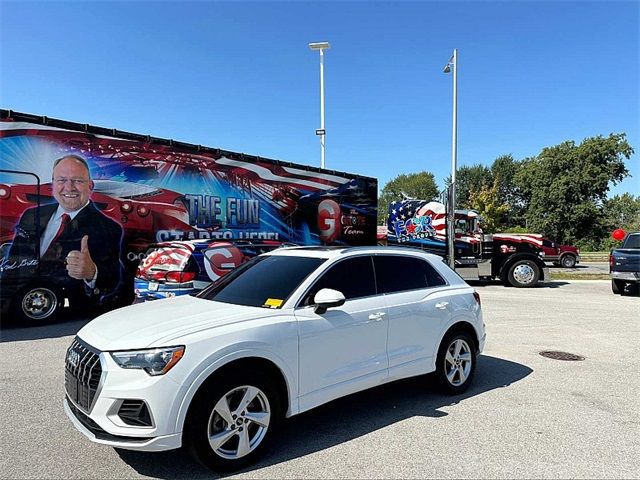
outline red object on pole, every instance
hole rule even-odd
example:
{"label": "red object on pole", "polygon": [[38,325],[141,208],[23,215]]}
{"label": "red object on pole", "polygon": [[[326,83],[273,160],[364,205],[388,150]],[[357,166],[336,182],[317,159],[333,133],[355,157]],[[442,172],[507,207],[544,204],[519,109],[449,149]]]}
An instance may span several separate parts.
{"label": "red object on pole", "polygon": [[626,235],[626,232],[622,229],[617,229],[612,232],[612,237],[616,240],[620,241],[624,239]]}

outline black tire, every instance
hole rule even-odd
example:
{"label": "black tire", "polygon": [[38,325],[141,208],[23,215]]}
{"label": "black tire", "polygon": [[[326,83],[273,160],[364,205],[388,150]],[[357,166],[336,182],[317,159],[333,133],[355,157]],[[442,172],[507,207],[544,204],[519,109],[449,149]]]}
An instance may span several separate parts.
{"label": "black tire", "polygon": [[[274,380],[270,379],[268,372],[255,368],[251,370],[240,368],[210,378],[197,393],[190,408],[185,424],[182,442],[194,458],[208,468],[218,471],[231,471],[240,469],[256,461],[274,437],[283,418],[282,401]],[[255,395],[246,408],[236,410],[243,397],[248,393]],[[209,438],[214,436],[218,432],[218,438],[224,438],[215,447],[210,444]],[[219,413],[225,409],[216,407],[226,404],[228,408],[228,421]],[[240,444],[241,436],[246,441],[248,453],[243,452]],[[253,421],[257,419],[266,422],[266,427]]]}
{"label": "black tire", "polygon": [[20,326],[31,326],[46,325],[57,321],[61,309],[64,303],[64,299],[58,289],[53,286],[47,285],[31,285],[18,291],[11,302],[10,311],[10,323]]}
{"label": "black tire", "polygon": [[[441,391],[446,394],[453,395],[459,394],[465,391],[471,383],[475,372],[477,359],[476,352],[477,349],[474,340],[467,334],[463,332],[453,332],[444,336],[438,352],[435,375]],[[462,347],[460,350],[460,355],[456,356],[455,351],[458,346]]]}
{"label": "black tire", "polygon": [[508,284],[518,288],[528,288],[533,287],[538,283],[540,276],[540,270],[538,266],[534,261],[527,259],[523,259],[514,262],[509,268],[507,275]]}
{"label": "black tire", "polygon": [[624,282],[620,280],[612,279],[611,281],[611,285],[613,294],[621,294],[624,290]]}
{"label": "black tire", "polygon": [[577,259],[575,255],[571,254],[564,254],[560,259],[560,263],[562,267],[567,268],[574,268],[577,262]]}

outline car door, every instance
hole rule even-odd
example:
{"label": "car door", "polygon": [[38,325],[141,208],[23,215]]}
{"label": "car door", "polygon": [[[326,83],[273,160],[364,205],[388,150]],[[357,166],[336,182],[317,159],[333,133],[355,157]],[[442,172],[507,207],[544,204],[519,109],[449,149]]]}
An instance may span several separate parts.
{"label": "car door", "polygon": [[[299,391],[301,396],[313,394],[324,401],[356,391],[379,383],[380,378],[386,378],[388,365],[386,352],[387,328],[385,300],[382,295],[377,295],[371,255],[343,259],[330,267],[323,273],[304,296],[295,312],[299,327]],[[342,306],[331,308],[321,315],[316,314],[311,304],[316,293],[323,288],[330,288],[342,292],[347,300]],[[331,392],[319,393],[328,388]],[[304,409],[304,398],[300,405]]]}
{"label": "car door", "polygon": [[391,377],[401,377],[425,373],[431,369],[443,328],[449,323],[451,316],[451,308],[449,294],[441,287],[446,285],[446,281],[427,260],[416,256],[396,255],[375,255],[374,260],[378,291],[384,294],[388,313],[388,343],[389,373]]}

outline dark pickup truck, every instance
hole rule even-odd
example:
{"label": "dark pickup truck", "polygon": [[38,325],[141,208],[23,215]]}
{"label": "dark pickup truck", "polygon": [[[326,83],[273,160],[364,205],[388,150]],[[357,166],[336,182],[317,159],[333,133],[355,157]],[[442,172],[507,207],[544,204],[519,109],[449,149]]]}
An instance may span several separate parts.
{"label": "dark pickup truck", "polygon": [[611,252],[609,261],[610,267],[610,274],[612,281],[612,290],[614,294],[625,294],[640,295],[640,232],[636,232],[627,234],[621,247],[616,249]]}

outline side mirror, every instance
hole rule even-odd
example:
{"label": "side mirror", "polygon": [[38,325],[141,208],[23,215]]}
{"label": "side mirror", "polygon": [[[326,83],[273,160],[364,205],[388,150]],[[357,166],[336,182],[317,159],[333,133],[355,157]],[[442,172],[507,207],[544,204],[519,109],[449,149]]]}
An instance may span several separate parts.
{"label": "side mirror", "polygon": [[345,299],[344,295],[340,292],[336,290],[325,288],[323,288],[315,294],[313,302],[314,302],[315,310],[314,308],[315,313],[321,315],[326,313],[327,309],[333,307],[341,306],[345,303]]}

